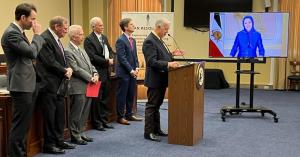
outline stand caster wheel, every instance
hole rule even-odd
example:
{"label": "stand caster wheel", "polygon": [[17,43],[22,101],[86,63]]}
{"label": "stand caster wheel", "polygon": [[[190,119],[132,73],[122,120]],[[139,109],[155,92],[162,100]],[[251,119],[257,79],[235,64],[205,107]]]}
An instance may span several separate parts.
{"label": "stand caster wheel", "polygon": [[242,113],[237,111],[235,112],[229,112],[230,115],[240,115]]}
{"label": "stand caster wheel", "polygon": [[278,123],[278,118],[274,117],[274,122],[277,123]]}
{"label": "stand caster wheel", "polygon": [[225,122],[225,117],[221,117],[222,121]]}
{"label": "stand caster wheel", "polygon": [[264,112],[261,112],[261,116],[264,117]]}

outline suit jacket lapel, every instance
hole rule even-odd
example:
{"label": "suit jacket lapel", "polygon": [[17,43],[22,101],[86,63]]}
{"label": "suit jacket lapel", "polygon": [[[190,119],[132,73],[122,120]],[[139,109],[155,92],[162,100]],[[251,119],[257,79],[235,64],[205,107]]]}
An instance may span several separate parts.
{"label": "suit jacket lapel", "polygon": [[128,47],[133,58],[135,58],[135,57],[134,53],[136,48],[135,47],[135,40],[134,42],[133,49],[134,47],[133,51],[131,48],[130,43],[126,35],[124,33],[122,36],[122,40],[124,40],[127,47]]}
{"label": "suit jacket lapel", "polygon": [[152,37],[155,41],[156,39],[156,43],[163,53],[164,51],[166,55],[167,54],[171,59],[172,57],[172,56],[169,51],[170,50],[167,50],[164,44],[161,40],[156,37],[158,36],[156,36],[151,32]]}
{"label": "suit jacket lapel", "polygon": [[49,30],[47,30],[47,34],[51,39],[52,45],[54,45],[55,51],[55,52],[60,54],[58,54],[61,58],[61,64],[62,62],[65,67],[66,65],[67,64],[65,59],[64,52],[62,52],[62,51],[54,37]]}
{"label": "suit jacket lapel", "polygon": [[22,38],[23,39],[27,42],[25,43],[28,43],[30,46],[30,43],[27,38],[24,38],[26,37],[22,34],[21,30],[14,24],[12,22],[10,26],[14,29],[17,30]]}
{"label": "suit jacket lapel", "polygon": [[96,46],[99,46],[103,49],[102,45],[99,40],[95,33],[93,32],[91,33],[91,37],[94,39],[92,40]]}
{"label": "suit jacket lapel", "polygon": [[90,65],[88,61],[88,56],[86,56],[86,54],[83,49],[79,48],[80,50],[81,52],[82,50],[81,54],[82,52],[82,57],[83,59],[89,67],[91,71],[91,69]]}
{"label": "suit jacket lapel", "polygon": [[130,43],[126,35],[124,34],[123,33],[122,37],[125,42],[128,48],[129,47],[131,49]]}
{"label": "suit jacket lapel", "polygon": [[[87,65],[89,65],[87,59],[85,55],[85,53],[79,51],[84,51],[82,50],[78,51],[78,49],[77,49],[70,43],[69,42],[69,47],[78,57],[79,55],[79,59],[80,57],[82,61],[83,60]],[[79,46],[78,48],[80,49]]]}

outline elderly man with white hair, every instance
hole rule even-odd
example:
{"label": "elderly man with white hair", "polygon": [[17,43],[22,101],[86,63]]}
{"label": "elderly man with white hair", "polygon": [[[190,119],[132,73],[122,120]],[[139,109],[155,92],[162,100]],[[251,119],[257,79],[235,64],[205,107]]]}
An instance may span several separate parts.
{"label": "elderly man with white hair", "polygon": [[105,128],[113,129],[113,126],[109,125],[107,120],[108,112],[109,114],[108,107],[108,94],[109,90],[108,86],[109,82],[109,67],[113,65],[114,63],[112,58],[114,53],[108,41],[107,36],[103,35],[104,27],[103,23],[100,17],[94,17],[90,20],[90,24],[92,31],[87,37],[84,42],[84,47],[91,60],[91,62],[97,70],[100,76],[101,84],[101,88],[99,92],[98,98],[92,100],[92,113],[91,111],[92,118],[92,124],[95,129],[101,131],[105,131]]}
{"label": "elderly man with white hair", "polygon": [[65,50],[66,59],[70,65],[73,70],[73,75],[71,79],[71,86],[69,92],[71,102],[70,109],[70,118],[69,116],[70,124],[70,128],[71,142],[75,144],[81,145],[85,145],[89,142],[93,142],[93,139],[83,134],[84,126],[89,114],[91,102],[91,98],[87,98],[85,94],[87,86],[89,82],[94,83],[98,83],[98,74],[96,69],[91,63],[89,58],[84,49],[80,48],[79,46],[83,41],[84,35],[82,27],[79,25],[73,25],[69,27],[68,35],[70,39],[69,44]]}
{"label": "elderly man with white hair", "polygon": [[183,55],[183,52],[179,50],[172,52],[169,50],[167,46],[162,39],[167,34],[170,27],[170,22],[166,19],[160,19],[156,21],[154,30],[152,31],[144,41],[142,48],[146,63],[145,86],[148,87],[147,93],[148,101],[146,104],[145,113],[145,119],[144,138],[148,140],[159,142],[160,140],[159,136],[167,136],[168,134],[161,129],[160,122],[160,114],[159,110],[161,105],[162,105],[167,86],[168,86],[168,69],[176,68],[180,66],[178,62],[173,61],[173,56],[178,55]]}

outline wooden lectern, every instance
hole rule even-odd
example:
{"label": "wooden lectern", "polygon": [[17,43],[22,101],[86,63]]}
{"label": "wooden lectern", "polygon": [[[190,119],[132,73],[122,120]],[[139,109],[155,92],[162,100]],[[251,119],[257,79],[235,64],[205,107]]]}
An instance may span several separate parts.
{"label": "wooden lectern", "polygon": [[176,69],[169,71],[168,94],[169,107],[168,108],[168,144],[177,144],[191,146],[195,144],[203,138],[204,111],[204,62],[200,62],[202,63],[197,63],[186,65]]}

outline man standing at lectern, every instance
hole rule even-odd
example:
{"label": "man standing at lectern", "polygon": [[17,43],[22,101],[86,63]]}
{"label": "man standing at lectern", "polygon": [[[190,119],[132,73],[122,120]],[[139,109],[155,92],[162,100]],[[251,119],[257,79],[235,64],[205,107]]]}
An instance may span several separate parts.
{"label": "man standing at lectern", "polygon": [[168,32],[170,26],[170,22],[166,19],[160,19],[156,21],[154,31],[151,32],[145,40],[143,44],[142,49],[145,59],[146,63],[145,86],[148,87],[147,93],[148,101],[146,104],[145,113],[145,123],[144,138],[150,140],[160,142],[160,138],[157,136],[167,136],[168,134],[162,131],[160,125],[160,115],[159,110],[161,105],[162,105],[166,89],[168,85],[168,70],[172,68],[176,68],[180,66],[178,62],[173,62],[173,56],[183,55],[183,51],[177,50],[171,53],[167,46],[162,39]]}

